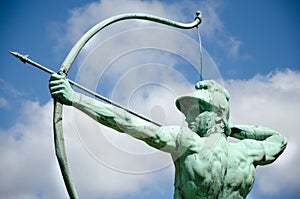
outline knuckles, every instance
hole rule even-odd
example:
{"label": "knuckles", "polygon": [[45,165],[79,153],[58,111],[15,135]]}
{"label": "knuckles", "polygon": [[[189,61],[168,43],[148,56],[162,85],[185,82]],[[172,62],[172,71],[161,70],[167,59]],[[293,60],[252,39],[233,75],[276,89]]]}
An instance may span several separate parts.
{"label": "knuckles", "polygon": [[52,97],[57,99],[61,101],[61,102],[65,104],[70,105],[72,100],[73,91],[69,83],[66,78],[58,74],[52,74],[49,80],[49,87],[50,93]]}

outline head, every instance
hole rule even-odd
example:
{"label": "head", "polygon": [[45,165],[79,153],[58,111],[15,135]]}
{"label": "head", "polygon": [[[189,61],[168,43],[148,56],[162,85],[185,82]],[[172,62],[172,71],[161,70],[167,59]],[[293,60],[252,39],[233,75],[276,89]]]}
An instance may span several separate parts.
{"label": "head", "polygon": [[190,129],[195,132],[201,137],[206,137],[212,134],[217,133],[224,133],[225,131],[225,125],[223,119],[216,114],[215,112],[210,112],[206,111],[201,113],[195,117],[190,117],[192,116],[188,115],[186,120]]}
{"label": "head", "polygon": [[[185,96],[180,97],[176,101],[176,105],[179,110],[186,116],[186,120],[188,123],[190,128],[201,136],[203,136],[204,129],[198,129],[203,127],[204,123],[208,126],[214,123],[220,125],[221,121],[224,128],[223,132],[228,135],[231,133],[228,127],[229,113],[229,94],[227,90],[216,82],[212,80],[205,80],[197,83],[195,87],[196,91]],[[199,123],[196,125],[199,127],[195,127],[195,123]]]}

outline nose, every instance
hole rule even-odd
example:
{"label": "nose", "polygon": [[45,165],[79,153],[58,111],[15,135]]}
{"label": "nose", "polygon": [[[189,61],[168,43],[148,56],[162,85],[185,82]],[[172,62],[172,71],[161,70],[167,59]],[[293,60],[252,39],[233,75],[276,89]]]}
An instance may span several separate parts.
{"label": "nose", "polygon": [[194,120],[194,118],[190,117],[186,117],[185,121],[189,124],[193,122]]}

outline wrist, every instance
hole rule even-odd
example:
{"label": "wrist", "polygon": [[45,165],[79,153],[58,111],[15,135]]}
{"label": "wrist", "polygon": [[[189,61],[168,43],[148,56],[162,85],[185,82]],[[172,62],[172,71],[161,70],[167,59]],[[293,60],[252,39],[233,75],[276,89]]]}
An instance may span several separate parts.
{"label": "wrist", "polygon": [[80,103],[82,94],[80,93],[74,92],[73,95],[73,100],[72,104],[75,105]]}

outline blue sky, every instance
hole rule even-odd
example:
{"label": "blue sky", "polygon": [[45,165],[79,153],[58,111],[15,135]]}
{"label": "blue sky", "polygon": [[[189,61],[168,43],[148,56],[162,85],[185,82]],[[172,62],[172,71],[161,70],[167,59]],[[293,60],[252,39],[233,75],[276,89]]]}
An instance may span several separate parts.
{"label": "blue sky", "polygon": [[[256,181],[249,198],[295,198],[299,195],[300,174],[297,168],[300,136],[295,132],[299,131],[300,93],[300,44],[299,2],[295,0],[251,1],[133,1],[120,0],[110,1],[71,0],[61,1],[0,1],[2,29],[1,33],[0,102],[1,117],[0,122],[0,157],[1,161],[0,178],[0,198],[65,198],[66,194],[57,168],[52,141],[51,116],[52,102],[48,89],[49,75],[17,60],[9,54],[8,50],[17,51],[24,54],[29,54],[30,58],[56,71],[75,41],[94,24],[108,17],[125,12],[145,12],[184,22],[192,22],[196,10],[201,10],[203,14],[203,22],[200,27],[203,46],[216,64],[226,87],[230,91],[232,100],[231,123],[252,123],[274,128],[290,139],[289,145],[283,156],[272,165],[258,169]],[[167,108],[148,96],[151,90],[153,95],[162,96],[163,89],[143,87],[145,91],[139,93],[139,84],[150,82],[150,78],[159,78],[152,81],[176,93],[190,92],[188,88],[198,79],[192,70],[185,70],[190,67],[187,60],[194,60],[193,52],[185,54],[183,46],[178,47],[183,37],[169,32],[170,38],[179,44],[168,45],[153,39],[146,43],[141,43],[141,48],[148,44],[151,48],[135,52],[129,35],[141,33],[136,28],[154,27],[152,24],[130,22],[104,31],[103,36],[94,40],[85,48],[70,72],[70,78],[78,81],[124,104],[123,97],[132,99],[135,105],[134,109],[142,112],[145,104],[162,108],[166,118],[170,115]],[[79,129],[102,129],[74,110],[66,109],[66,126],[65,126],[71,165],[81,198],[172,198],[172,165],[152,173],[135,174],[118,172],[99,164],[99,157],[83,137]],[[95,59],[95,55],[103,62],[108,61],[99,52],[105,53],[114,48],[121,48],[121,41],[125,43],[130,53],[119,57],[102,72],[101,79],[88,73],[93,72],[100,62]],[[141,80],[135,76],[141,72],[135,66],[142,66],[156,62],[155,68],[167,73],[159,77],[150,69],[149,75]],[[132,144],[131,140],[123,140],[118,136],[105,134],[111,142],[122,142]],[[197,35],[195,30],[180,32],[197,41]],[[126,148],[126,150],[138,150],[153,151],[136,142],[137,149]],[[147,35],[148,31],[163,35],[165,30],[159,31],[150,28],[141,34]],[[124,158],[120,158],[127,167],[134,166]],[[194,43],[188,39],[184,43],[193,49]],[[127,70],[132,71],[131,75],[120,78],[120,74],[127,74]],[[122,33],[120,37],[125,39],[119,41],[117,37],[108,37]],[[127,84],[123,87],[116,84],[127,80]],[[170,65],[172,69],[170,74],[164,66]],[[84,121],[84,126],[77,124],[78,119]],[[101,50],[106,45],[111,45],[109,49]],[[174,81],[173,71],[176,76],[178,82]],[[149,169],[146,165],[140,165],[144,169]],[[157,48],[166,49],[157,52]],[[144,94],[140,100],[138,94]],[[110,91],[112,85],[114,92]],[[92,68],[84,68],[88,65]],[[182,78],[178,72],[183,74]]]}

